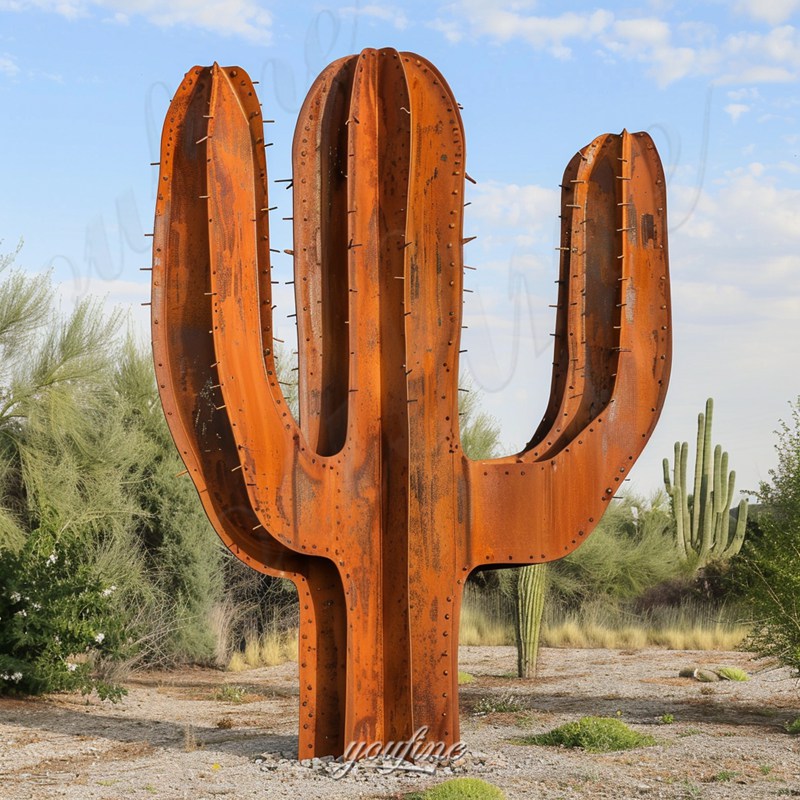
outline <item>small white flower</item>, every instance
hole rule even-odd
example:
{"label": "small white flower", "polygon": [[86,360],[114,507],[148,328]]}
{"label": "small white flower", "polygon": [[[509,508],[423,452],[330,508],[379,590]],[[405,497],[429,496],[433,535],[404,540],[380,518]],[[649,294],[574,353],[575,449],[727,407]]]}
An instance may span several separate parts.
{"label": "small white flower", "polygon": [[61,643],[61,639],[59,635],[55,634],[57,635],[54,635],[54,641],[56,644],[60,644]]}
{"label": "small white flower", "polygon": [[15,673],[11,675],[11,680],[12,680],[17,683],[22,679],[23,675],[21,672],[15,672]]}
{"label": "small white flower", "polygon": [[55,563],[57,561],[57,557],[55,553],[53,553],[47,558],[46,563],[51,565]]}
{"label": "small white flower", "polygon": [[102,597],[106,597],[110,596],[113,592],[115,592],[117,587],[115,585],[111,585],[111,586],[107,588],[102,591]]}
{"label": "small white flower", "polygon": [[3,673],[0,677],[1,679],[6,681],[9,680],[9,676],[7,673]]}
{"label": "small white flower", "polygon": [[98,644],[103,642],[104,638],[105,638],[105,634],[101,632],[102,633],[98,633],[95,637],[95,640]]}
{"label": "small white flower", "polygon": [[25,609],[19,609],[15,614],[16,616],[27,617],[27,613]]}
{"label": "small white flower", "polygon": [[12,603],[16,603],[20,601],[21,597],[21,596],[18,592],[14,592],[10,595],[10,599]]}
{"label": "small white flower", "polygon": [[42,607],[41,604],[35,602],[32,604],[32,608],[37,611],[41,610]]}
{"label": "small white flower", "polygon": [[69,663],[65,666],[67,666],[68,671],[73,672],[77,670],[78,665],[74,663]]}

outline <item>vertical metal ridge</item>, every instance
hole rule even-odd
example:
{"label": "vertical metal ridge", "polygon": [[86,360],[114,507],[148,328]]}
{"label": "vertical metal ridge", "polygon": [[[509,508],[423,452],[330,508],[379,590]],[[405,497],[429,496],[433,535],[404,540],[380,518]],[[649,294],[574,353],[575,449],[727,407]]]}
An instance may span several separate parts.
{"label": "vertical metal ridge", "polygon": [[252,505],[265,529],[293,549],[302,550],[294,520],[303,509],[293,505],[294,490],[286,481],[285,464],[297,461],[313,474],[308,455],[281,391],[274,368],[266,365],[263,354],[255,214],[256,208],[254,193],[255,180],[250,129],[232,82],[234,70],[215,67],[209,113],[210,119],[207,146],[209,258],[213,307],[213,331],[219,383],[234,434]]}
{"label": "vertical metal ridge", "polygon": [[385,707],[385,736],[387,740],[400,741],[413,736],[412,679],[409,621],[408,487],[409,457],[408,396],[404,330],[406,305],[404,271],[406,244],[405,228],[410,199],[408,194],[411,139],[410,102],[406,76],[398,53],[392,49],[381,49],[376,56],[378,75],[377,83],[379,216],[377,233],[380,239],[378,284],[372,290],[379,293],[379,332],[381,444],[380,475],[383,576],[382,580],[384,681],[388,697]]}
{"label": "vertical metal ridge", "polygon": [[560,405],[552,426],[537,447],[539,461],[551,458],[570,442],[576,434],[601,413],[611,399],[618,355],[621,271],[622,237],[620,230],[624,210],[620,205],[620,173],[624,166],[621,156],[621,137],[608,134],[597,138],[582,152],[574,185],[573,202],[565,205],[571,213],[567,216],[571,232],[571,247],[565,315],[567,319],[565,337],[567,344],[566,380]]}
{"label": "vertical metal ridge", "polygon": [[[427,60],[408,52],[400,54],[409,88],[411,143],[405,262],[406,305],[405,339],[409,413],[409,490],[408,543],[411,568],[409,587],[412,695],[415,726],[425,723],[431,741],[450,741],[459,734],[458,707],[452,676],[457,674],[457,625],[461,596],[456,563],[460,528],[456,485],[462,462],[458,418],[459,347],[462,313],[463,248],[463,204],[465,161],[463,128],[454,96],[439,72]],[[431,648],[430,641],[442,643]]]}
{"label": "vertical metal ridge", "polygon": [[[196,143],[207,134],[207,106],[211,77],[209,68],[196,67],[187,74],[169,109],[162,142],[162,160],[154,242],[153,291],[153,342],[159,391],[172,435],[207,512],[229,548],[239,550],[242,559],[263,570],[257,559],[284,561],[290,554],[274,550],[252,531],[258,520],[249,508],[240,476],[232,475],[221,482],[208,478],[238,463],[226,419],[213,411],[220,397],[212,387],[218,382],[212,364],[215,358],[211,334],[211,300],[208,293],[206,215],[205,142]],[[188,273],[177,267],[187,263]]]}
{"label": "vertical metal ridge", "polygon": [[298,117],[292,147],[293,178],[294,278],[297,318],[299,423],[309,446],[322,456],[332,456],[341,450],[346,436],[349,380],[348,279],[347,220],[355,210],[347,206],[347,128],[344,124],[348,116],[356,56],[349,56],[334,62],[322,72],[311,87]]}
{"label": "vertical metal ridge", "polygon": [[523,452],[534,451],[541,445],[547,446],[556,434],[555,429],[559,422],[561,409],[565,402],[569,373],[570,359],[568,343],[569,335],[569,292],[574,258],[578,261],[575,253],[578,249],[576,243],[583,240],[573,238],[574,212],[579,169],[588,147],[573,157],[565,169],[561,186],[561,211],[559,272],[553,347],[554,351],[550,392],[547,407],[540,423]]}

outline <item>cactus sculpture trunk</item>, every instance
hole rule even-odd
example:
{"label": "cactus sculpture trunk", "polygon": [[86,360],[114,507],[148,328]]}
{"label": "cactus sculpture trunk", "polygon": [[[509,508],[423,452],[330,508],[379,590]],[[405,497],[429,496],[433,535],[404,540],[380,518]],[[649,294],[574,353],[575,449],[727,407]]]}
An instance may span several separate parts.
{"label": "cactus sculpture trunk", "polygon": [[457,400],[463,275],[464,133],[457,103],[436,67],[414,54],[372,49],[332,63],[314,83],[299,116],[293,145],[294,261],[299,357],[300,423],[295,422],[282,395],[274,364],[266,167],[261,113],[251,82],[241,68],[197,67],[188,72],[170,107],[163,133],[154,242],[152,330],[158,380],[168,423],[211,520],[230,549],[256,569],[293,578],[300,595],[300,751],[303,756],[341,753],[350,742],[406,741],[423,725],[431,742],[458,742],[457,646],[461,594],[468,575],[478,567],[543,563],[569,554],[590,533],[653,430],[663,402],[671,363],[664,175],[647,134],[602,135],[574,157],[565,172],[555,362],[550,403],[530,444],[515,456],[485,461],[468,461],[460,447]]}

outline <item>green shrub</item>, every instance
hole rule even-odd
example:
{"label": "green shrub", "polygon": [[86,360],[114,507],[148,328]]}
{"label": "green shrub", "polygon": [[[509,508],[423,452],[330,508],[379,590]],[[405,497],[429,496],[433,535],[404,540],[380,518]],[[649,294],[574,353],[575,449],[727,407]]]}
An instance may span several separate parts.
{"label": "green shrub", "polygon": [[509,693],[498,695],[481,697],[473,709],[474,713],[480,714],[495,713],[506,713],[524,710],[524,705],[516,695]]}
{"label": "green shrub", "polygon": [[231,703],[240,703],[244,702],[247,691],[244,687],[230,684],[224,684],[216,689],[213,694],[213,698],[219,701]]}
{"label": "green shrub", "polygon": [[150,445],[143,453],[137,466],[137,480],[131,482],[131,494],[138,509],[134,529],[146,559],[150,580],[160,593],[170,598],[170,620],[169,629],[161,646],[163,661],[209,663],[215,660],[218,644],[210,623],[214,607],[221,602],[223,589],[223,547],[204,512],[193,483],[188,477],[168,430],[157,393],[151,355],[129,340],[122,346],[114,380],[118,411],[128,429],[140,433]]}
{"label": "green shrub", "polygon": [[800,596],[800,398],[791,405],[791,423],[782,422],[776,447],[778,466],[770,471],[771,483],[762,482],[758,494],[762,507],[757,517],[758,531],[745,545],[740,579],[744,586],[744,593],[752,611],[754,628],[749,643],[751,648],[763,655],[776,658],[784,664],[800,672],[800,608],[796,599]]}
{"label": "green shrub", "polygon": [[750,677],[747,672],[737,667],[723,666],[715,670],[721,679],[740,682],[748,681]]}
{"label": "green shrub", "polygon": [[480,779],[472,778],[454,778],[422,792],[416,792],[406,795],[407,800],[505,800],[506,796],[501,789]]}
{"label": "green shrub", "polygon": [[[184,469],[168,431],[158,398],[151,355],[131,341],[121,342],[122,315],[104,313],[101,300],[84,299],[68,314],[61,314],[49,275],[35,278],[9,269],[13,256],[0,256],[0,499],[0,552],[34,560],[15,569],[35,568],[36,531],[70,533],[80,539],[81,563],[94,574],[109,576],[117,588],[113,600],[120,622],[136,640],[138,659],[152,663],[213,660],[224,626],[212,627],[213,611],[222,605],[222,547],[206,519],[191,480],[176,475]],[[20,668],[1,674],[20,675]]]}
{"label": "green shrub", "polygon": [[605,752],[631,749],[655,744],[653,737],[643,735],[631,729],[618,719],[586,716],[575,722],[568,723],[546,733],[528,736],[515,740],[516,743],[549,746],[561,746],[571,748],[581,748],[589,752]]}
{"label": "green shrub", "polygon": [[648,502],[631,494],[611,503],[592,534],[577,550],[553,564],[549,574],[549,591],[551,599],[565,608],[578,608],[590,601],[600,598],[620,600],[637,598],[646,590],[660,583],[676,577],[683,569],[673,539],[671,515],[664,493],[657,493]]}
{"label": "green shrub", "polygon": [[792,722],[787,724],[786,728],[788,733],[794,735],[800,734],[800,716]]}
{"label": "green shrub", "polygon": [[56,533],[43,528],[29,534],[20,552],[0,551],[0,694],[24,693],[30,694],[79,689],[85,693],[96,690],[102,699],[118,700],[125,693],[125,689],[97,678],[94,668],[100,660],[120,658],[125,650],[125,637],[114,602],[115,586],[104,581],[92,564],[87,562],[85,549],[78,535],[68,531]]}

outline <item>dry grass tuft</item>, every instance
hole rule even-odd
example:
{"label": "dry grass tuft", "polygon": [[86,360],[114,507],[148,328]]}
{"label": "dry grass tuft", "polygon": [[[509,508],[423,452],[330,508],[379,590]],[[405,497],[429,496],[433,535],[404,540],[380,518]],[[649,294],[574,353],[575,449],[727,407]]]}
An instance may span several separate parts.
{"label": "dry grass tuft", "polygon": [[257,637],[248,637],[246,641],[244,651],[237,651],[231,657],[228,663],[227,669],[232,672],[239,672],[249,669],[267,666],[272,666],[297,659],[299,635],[297,629],[286,631],[270,630]]}
{"label": "dry grass tuft", "polygon": [[[542,629],[542,645],[552,647],[598,648],[636,650],[651,647],[678,650],[735,650],[740,648],[749,631],[749,627],[737,621],[736,612],[690,602],[681,606],[657,609],[643,614],[635,614],[621,606],[599,602],[587,605],[576,611],[566,611],[551,607],[547,608]],[[462,614],[460,636],[460,644],[482,646],[511,645],[515,643],[513,618],[499,606],[488,603],[477,593],[466,592]]]}

